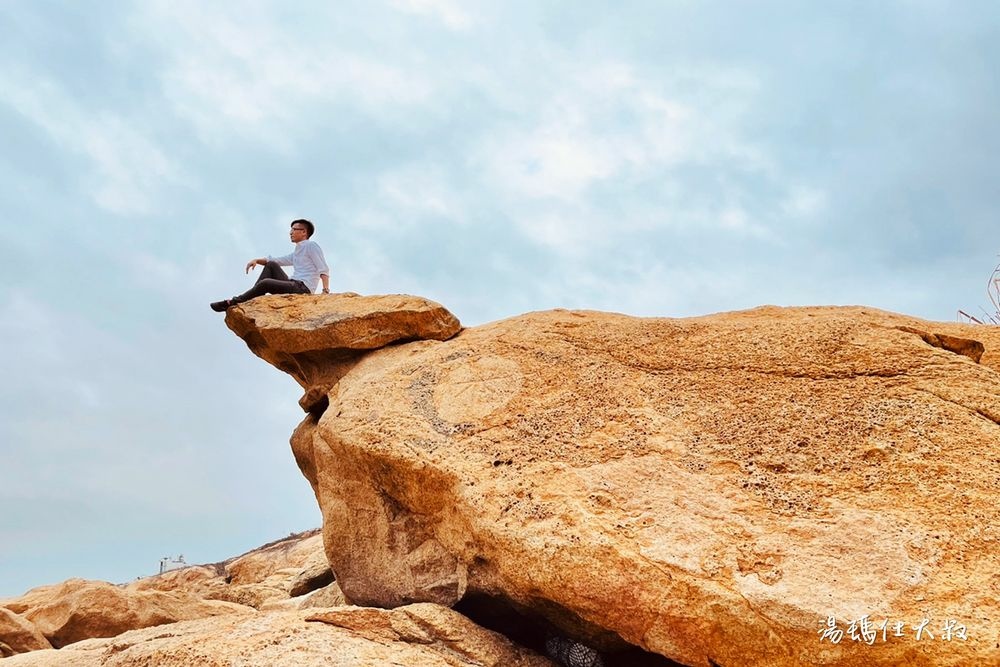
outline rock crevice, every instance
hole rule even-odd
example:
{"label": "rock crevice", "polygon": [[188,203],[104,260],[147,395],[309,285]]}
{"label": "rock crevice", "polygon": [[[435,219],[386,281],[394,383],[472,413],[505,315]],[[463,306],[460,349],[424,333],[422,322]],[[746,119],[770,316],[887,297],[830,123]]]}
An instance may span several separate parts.
{"label": "rock crevice", "polygon": [[917,335],[931,346],[968,357],[978,364],[986,350],[982,342],[975,340],[942,333],[932,333],[906,326],[899,326],[899,330]]}

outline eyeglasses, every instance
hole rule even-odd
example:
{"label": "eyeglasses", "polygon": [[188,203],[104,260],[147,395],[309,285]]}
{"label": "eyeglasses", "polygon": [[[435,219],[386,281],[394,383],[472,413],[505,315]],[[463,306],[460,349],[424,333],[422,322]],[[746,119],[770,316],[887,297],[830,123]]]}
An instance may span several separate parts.
{"label": "eyeglasses", "polygon": [[307,231],[306,229],[301,227],[298,228],[294,227],[290,227],[291,231]]}

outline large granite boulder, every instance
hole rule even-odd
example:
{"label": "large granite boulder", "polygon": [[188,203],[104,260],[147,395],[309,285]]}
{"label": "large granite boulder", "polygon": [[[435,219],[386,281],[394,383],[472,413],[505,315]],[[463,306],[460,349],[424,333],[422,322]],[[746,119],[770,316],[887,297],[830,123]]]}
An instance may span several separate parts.
{"label": "large granite boulder", "polygon": [[[606,313],[557,311],[534,313],[466,330],[447,341],[414,341],[369,352],[346,369],[325,371],[323,341],[337,336],[327,331],[312,344],[292,311],[261,302],[271,332],[288,329],[316,363],[312,374],[332,380],[327,404],[309,414],[292,437],[293,451],[323,510],[326,553],[344,593],[355,603],[393,607],[420,600],[450,605],[469,597],[491,599],[548,620],[570,636],[613,651],[623,640],[689,665],[1000,665],[1000,509],[1000,332],[995,328],[928,322],[866,308],[766,308],[690,319],[641,319]],[[252,328],[241,330],[253,349],[262,335]]]}
{"label": "large granite boulder", "polygon": [[480,628],[456,612],[428,603],[391,610],[353,608],[282,612],[187,621],[160,628],[132,631],[114,638],[85,641],[58,651],[46,650],[11,657],[3,662],[5,667],[189,667],[195,665],[291,667],[402,665],[409,667],[553,667],[547,659],[515,645],[501,635]]}

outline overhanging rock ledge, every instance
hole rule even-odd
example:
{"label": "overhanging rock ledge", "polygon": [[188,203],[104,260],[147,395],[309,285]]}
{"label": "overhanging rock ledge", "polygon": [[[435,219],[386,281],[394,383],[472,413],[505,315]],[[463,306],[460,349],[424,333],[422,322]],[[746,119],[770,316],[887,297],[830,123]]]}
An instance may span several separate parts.
{"label": "overhanging rock ledge", "polygon": [[318,414],[325,408],[327,391],[367,352],[399,342],[419,340],[448,340],[462,329],[459,320],[440,304],[421,297],[402,295],[361,296],[352,292],[327,295],[274,295],[258,298],[228,309],[225,320],[228,327],[244,340],[253,353],[292,376],[306,390],[299,403],[304,410]]}

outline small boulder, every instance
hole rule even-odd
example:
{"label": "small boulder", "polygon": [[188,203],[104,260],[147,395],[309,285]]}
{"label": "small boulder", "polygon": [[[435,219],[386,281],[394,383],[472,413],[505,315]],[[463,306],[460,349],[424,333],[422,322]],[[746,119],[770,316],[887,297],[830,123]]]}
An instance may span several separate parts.
{"label": "small boulder", "polygon": [[295,536],[269,544],[226,562],[224,568],[230,584],[254,584],[263,582],[275,574],[285,572],[285,578],[293,578],[304,570],[315,566],[319,563],[326,563],[322,538],[318,531],[313,531],[306,537]]}
{"label": "small boulder", "polygon": [[37,650],[52,648],[51,645],[33,623],[7,608],[0,607],[0,645],[7,648],[0,648],[0,657],[6,657],[13,654]]}
{"label": "small boulder", "polygon": [[188,594],[163,592],[154,590],[140,591],[114,585],[106,582],[71,579],[60,584],[28,593],[29,604],[22,615],[35,626],[54,648],[59,648],[85,639],[114,636],[132,629],[150,627],[183,620],[219,615],[252,613],[248,607],[227,602],[212,600],[202,600]]}
{"label": "small boulder", "polygon": [[218,599],[218,595],[227,588],[225,577],[217,569],[207,566],[195,565],[170,571],[161,574],[143,578],[130,583],[126,586],[129,590],[140,591],[155,590],[165,592],[181,592],[203,598]]}
{"label": "small boulder", "polygon": [[337,607],[351,605],[335,581],[324,587],[300,596],[282,600],[269,601],[260,607],[261,611],[292,610]]}
{"label": "small boulder", "polygon": [[403,341],[424,340],[447,340],[462,330],[459,320],[440,304],[420,297],[400,295],[362,296],[351,293],[327,295],[272,295],[256,298],[229,309],[226,315],[226,325],[244,340],[253,353],[293,376],[306,391],[299,404],[307,411],[321,411],[330,388],[365,352]]}

